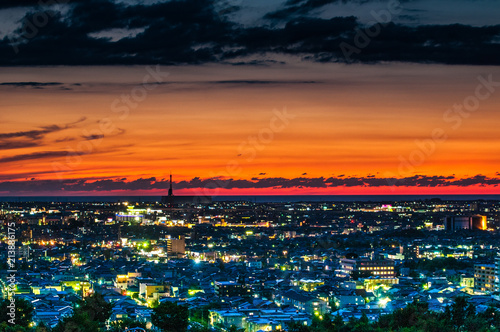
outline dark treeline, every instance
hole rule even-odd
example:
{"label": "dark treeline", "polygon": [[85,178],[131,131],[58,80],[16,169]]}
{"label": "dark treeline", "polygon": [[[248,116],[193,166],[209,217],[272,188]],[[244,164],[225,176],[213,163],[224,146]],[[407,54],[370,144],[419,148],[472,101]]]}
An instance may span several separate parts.
{"label": "dark treeline", "polygon": [[[427,302],[419,301],[414,301],[404,308],[382,316],[376,321],[372,321],[363,313],[359,319],[352,316],[346,323],[340,315],[326,314],[320,317],[314,317],[311,327],[294,323],[288,325],[285,331],[292,332],[500,332],[500,311],[492,304],[484,311],[478,313],[474,304],[468,302],[467,297],[460,296],[442,312],[437,312],[430,310]],[[29,302],[23,300],[17,301],[16,314],[17,321],[15,327],[8,323],[6,317],[9,301],[5,300],[0,304],[0,310],[3,314],[0,323],[0,331],[13,332],[95,332],[106,331],[105,322],[111,316],[112,305],[105,302],[100,294],[95,294],[74,305],[74,315],[64,319],[52,330],[43,324],[32,328],[33,308]],[[153,309],[152,321],[162,332],[184,332],[235,331],[240,332],[244,331],[233,326],[229,329],[216,329],[208,327],[204,319],[191,319],[191,327],[187,307],[168,302],[164,302]],[[136,327],[146,329],[146,324],[128,319],[111,324],[111,332],[121,332],[127,328]]]}
{"label": "dark treeline", "polygon": [[339,316],[324,315],[322,320],[315,318],[311,326],[300,326],[293,323],[288,329],[289,332],[463,332],[496,332],[500,331],[500,311],[493,306],[489,306],[487,310],[478,313],[474,305],[467,302],[467,297],[457,297],[452,305],[447,307],[444,312],[437,312],[429,310],[428,303],[415,301],[403,309],[397,310],[390,314],[381,316],[377,321],[371,322],[368,317],[364,314],[358,319],[351,317],[347,323]]}

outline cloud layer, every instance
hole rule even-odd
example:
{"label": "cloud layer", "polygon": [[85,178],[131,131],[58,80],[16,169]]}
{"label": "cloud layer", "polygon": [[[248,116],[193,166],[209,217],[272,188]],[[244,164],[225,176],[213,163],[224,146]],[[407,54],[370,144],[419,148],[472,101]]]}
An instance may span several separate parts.
{"label": "cloud layer", "polygon": [[[307,0],[289,0],[261,17],[259,25],[248,26],[229,19],[228,13],[234,12],[237,8],[221,11],[220,2],[201,0],[177,0],[156,2],[150,5],[106,0],[72,1],[66,5],[52,6],[39,6],[37,1],[3,1],[0,8],[28,6],[24,18],[18,23],[14,33],[0,40],[0,65],[95,65],[118,64],[197,64],[217,62],[244,63],[254,64],[273,59],[280,55],[295,56],[308,61],[327,62],[357,62],[372,63],[390,61],[425,63],[492,65],[500,65],[500,26],[436,25],[407,26],[396,23],[389,19],[365,25],[355,16],[343,16],[321,17],[321,10],[327,5],[346,2],[354,5],[371,1]],[[373,0],[383,11],[387,3]]]}
{"label": "cloud layer", "polygon": [[[13,132],[4,133],[0,133],[0,150],[19,149],[19,148],[36,147],[45,145],[43,139],[49,134],[60,132],[73,127],[86,120],[85,116],[74,122],[68,123],[61,125],[56,124],[44,126],[34,130]],[[44,158],[50,156],[55,156],[54,152],[46,152],[42,153],[37,153],[30,155],[23,155],[12,157],[6,157],[0,158],[0,163],[5,162],[33,159]],[[38,158],[32,158],[35,154]],[[31,158],[26,157],[31,156]]]}
{"label": "cloud layer", "polygon": [[[492,186],[497,187],[500,183],[500,178],[481,175],[458,179],[453,176],[432,176],[416,175],[411,177],[399,178],[392,177],[378,178],[372,176],[362,177],[345,177],[341,176],[325,178],[307,178],[303,177],[295,178],[255,178],[251,180],[212,178],[205,179],[195,178],[188,181],[181,181],[174,184],[174,190],[191,189],[261,189],[306,188],[330,188],[353,187],[413,187],[430,188],[454,186],[463,188],[473,186]],[[6,181],[0,182],[0,192],[11,193],[50,192],[91,192],[134,191],[167,190],[169,186],[169,180],[152,177],[133,180],[122,179],[99,179],[36,180],[35,178],[25,181]]]}

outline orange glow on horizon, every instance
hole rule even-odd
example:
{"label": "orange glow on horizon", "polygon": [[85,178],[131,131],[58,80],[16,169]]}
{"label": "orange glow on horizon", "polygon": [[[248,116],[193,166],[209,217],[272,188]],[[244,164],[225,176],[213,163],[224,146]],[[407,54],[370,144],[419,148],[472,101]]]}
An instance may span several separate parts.
{"label": "orange glow on horizon", "polygon": [[[209,66],[165,68],[171,73],[164,85],[157,86],[142,100],[129,105],[126,113],[121,97],[131,93],[146,73],[143,67],[74,67],[69,79],[65,68],[6,68],[0,75],[0,82],[16,82],[32,76],[43,82],[64,82],[67,89],[49,87],[40,89],[0,86],[3,97],[1,111],[4,118],[0,125],[0,132],[7,135],[0,140],[2,146],[0,183],[64,180],[88,181],[125,179],[126,183],[139,179],[168,179],[169,171],[174,172],[174,182],[221,177],[235,180],[349,177],[366,178],[410,178],[417,175],[432,176],[452,176],[456,179],[467,179],[481,174],[493,180],[499,177],[498,130],[500,122],[497,111],[500,100],[500,91],[483,101],[478,110],[454,121],[445,116],[448,110],[474,92],[478,75],[489,73],[500,78],[499,67],[484,67],[392,64],[383,66],[316,64],[289,65],[286,69],[246,67]],[[498,187],[486,184],[482,185],[436,187],[344,186],[325,188],[263,188],[204,190],[173,189],[176,194],[244,195],[379,195],[500,194]],[[167,189],[116,191],[111,186],[109,190],[86,192],[46,191],[44,195],[165,195]],[[439,129],[445,138],[435,141],[432,134]],[[3,190],[0,195],[28,195],[23,191],[13,193]]]}

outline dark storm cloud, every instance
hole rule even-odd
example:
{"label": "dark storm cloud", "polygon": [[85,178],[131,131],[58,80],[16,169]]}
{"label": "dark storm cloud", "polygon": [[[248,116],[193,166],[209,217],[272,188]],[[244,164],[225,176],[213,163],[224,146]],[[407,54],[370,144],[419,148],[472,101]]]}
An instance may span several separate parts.
{"label": "dark storm cloud", "polygon": [[6,8],[21,7],[30,7],[37,6],[38,4],[38,0],[5,0],[0,2],[0,8],[2,9]]}
{"label": "dark storm cloud", "polygon": [[496,186],[500,183],[500,179],[496,178],[489,178],[483,175],[477,175],[473,177],[458,180],[454,181],[455,185],[464,187],[474,185],[492,185]]}
{"label": "dark storm cloud", "polygon": [[56,124],[45,126],[41,126],[40,129],[27,131],[22,131],[6,133],[0,133],[0,140],[4,139],[17,138],[29,138],[35,140],[42,139],[45,135],[56,132],[64,130],[72,127],[79,123],[81,123],[87,119],[83,117],[78,120],[74,122],[69,123],[62,125],[56,125]]}
{"label": "dark storm cloud", "polygon": [[268,60],[259,60],[241,61],[235,62],[233,61],[229,63],[234,66],[243,66],[247,65],[256,66],[269,66],[275,64],[286,64],[286,62],[282,61],[278,61],[272,60],[266,59]]}
{"label": "dark storm cloud", "polygon": [[265,18],[276,20],[285,20],[289,18],[294,15],[302,15],[307,14],[311,11],[315,9],[320,8],[326,5],[336,3],[357,3],[366,2],[368,1],[330,0],[288,0],[282,8],[273,12],[266,14]]}
{"label": "dark storm cloud", "polygon": [[[381,31],[359,48],[359,33],[369,28],[358,21],[357,17],[335,17],[328,19],[306,16],[314,9],[318,9],[330,3],[345,2],[363,3],[367,1],[316,0],[288,1],[282,9],[279,28],[272,25],[248,27],[231,21],[219,12],[213,1],[199,0],[176,0],[151,4],[130,4],[108,0],[90,0],[68,2],[69,11],[65,16],[51,7],[34,7],[26,15],[13,36],[8,36],[0,40],[0,65],[95,65],[118,64],[198,64],[214,62],[261,65],[263,60],[251,59],[263,55],[273,61],[273,54],[295,55],[309,61],[326,62],[355,62],[374,63],[388,61],[426,63],[500,65],[500,25],[480,27],[456,24],[445,25],[407,26],[393,23],[372,26],[372,31]],[[136,33],[113,39],[109,37],[113,28],[127,31],[138,29]],[[44,13],[49,19],[38,27],[29,27]],[[346,58],[345,50],[340,45],[349,44],[358,50]],[[267,15],[272,23],[277,13]]]}
{"label": "dark storm cloud", "polygon": [[[174,183],[174,189],[178,190],[185,189],[214,189],[218,188],[231,189],[255,189],[270,188],[274,189],[287,188],[325,188],[348,187],[386,187],[394,185],[400,187],[443,187],[456,186],[465,187],[478,185],[483,186],[499,186],[500,178],[492,178],[482,175],[461,179],[457,179],[453,176],[429,176],[417,175],[412,177],[402,178],[346,177],[342,178],[332,177],[327,179],[322,177],[316,178],[265,178],[261,179],[255,178],[251,180],[211,178],[203,179],[197,177],[190,180]],[[169,180],[152,177],[129,181],[125,178],[117,179],[98,179],[50,180],[0,181],[0,192],[25,192],[48,191],[85,192],[126,191],[149,190],[166,190],[169,186]]]}
{"label": "dark storm cloud", "polygon": [[[126,6],[103,0],[93,0],[85,2],[73,4],[68,18],[62,17],[61,13],[51,13],[47,24],[39,28],[32,38],[24,38],[26,22],[34,22],[37,12],[31,12],[21,21],[25,24],[16,31],[18,37],[13,39],[6,37],[0,42],[0,63],[5,65],[38,64],[95,64],[198,63],[217,60],[223,46],[227,46],[226,42],[232,33],[231,24],[222,20],[214,11],[213,5],[203,0],[172,1],[148,6],[144,5]],[[114,43],[108,38],[94,38],[88,34],[114,28],[130,29],[135,28],[145,28],[143,32],[134,37],[124,38]],[[13,51],[12,42],[19,49],[17,53]]]}
{"label": "dark storm cloud", "polygon": [[[53,174],[53,170],[49,170],[49,171],[28,172],[20,173],[16,173],[16,176],[20,178],[24,178],[26,180],[31,180],[34,176],[48,174]],[[0,181],[7,181],[11,180],[12,176],[11,174],[0,174]]]}
{"label": "dark storm cloud", "polygon": [[68,155],[68,151],[46,151],[42,152],[38,152],[29,154],[14,155],[16,156],[6,157],[0,158],[0,163],[16,162],[21,161],[32,160],[49,158],[53,158],[64,157]]}
{"label": "dark storm cloud", "polygon": [[[128,148],[134,145],[127,145],[111,146],[105,149],[101,149],[97,151],[78,151],[78,152],[70,150],[47,151],[43,151],[25,154],[21,154],[5,157],[0,158],[0,164],[4,163],[8,163],[31,160],[42,160],[51,161],[55,159],[62,158],[66,158],[76,156],[82,156],[90,154],[105,154],[120,151],[124,148]],[[44,144],[39,144],[35,146],[41,146]],[[176,159],[174,158],[169,158],[169,160]],[[65,165],[59,164],[61,167]]]}
{"label": "dark storm cloud", "polygon": [[125,133],[126,131],[126,130],[121,128],[117,128],[116,132],[114,134],[105,136],[104,134],[98,134],[86,135],[82,135],[81,138],[82,138],[89,141],[95,140],[99,140],[105,138],[103,137],[108,137],[121,135]]}
{"label": "dark storm cloud", "polygon": [[[46,126],[42,126],[35,130],[11,132],[7,133],[0,133],[0,150],[17,149],[21,148],[34,147],[39,147],[44,145],[43,140],[46,135],[53,133],[59,132],[74,127],[78,124],[86,120],[87,118],[83,117],[74,122],[68,123],[61,125],[57,125],[55,124]],[[0,161],[6,162],[3,157]]]}
{"label": "dark storm cloud", "polygon": [[86,140],[97,140],[102,139],[106,136],[102,134],[96,134],[92,135],[86,135],[80,136]]}
{"label": "dark storm cloud", "polygon": [[[308,14],[312,11],[323,7],[330,4],[349,4],[347,3],[356,4],[360,4],[372,2],[383,2],[387,3],[387,0],[289,0],[285,2],[284,7],[272,12],[265,15],[265,18],[275,20],[286,20],[295,15],[304,15]],[[412,1],[410,0],[399,0],[398,2],[402,3]]]}
{"label": "dark storm cloud", "polygon": [[[64,4],[69,2],[70,0],[57,0],[53,1],[49,0],[2,0],[0,3],[0,9],[10,8],[21,7],[29,7],[44,6],[48,5],[52,3],[57,4]],[[83,1],[85,0],[71,0],[71,3],[72,2]]]}
{"label": "dark storm cloud", "polygon": [[73,137],[67,137],[63,138],[54,140],[55,143],[67,142],[71,141],[75,141],[77,139]]}
{"label": "dark storm cloud", "polygon": [[16,149],[29,147],[33,147],[40,146],[41,144],[36,142],[30,141],[0,141],[0,150]]}
{"label": "dark storm cloud", "polygon": [[310,84],[319,83],[315,81],[277,81],[257,80],[226,80],[222,81],[212,81],[207,83],[214,84],[243,84],[241,85],[248,84],[262,85],[265,84]]}
{"label": "dark storm cloud", "polygon": [[[457,179],[453,176],[429,176],[419,175],[403,178],[377,178],[371,175],[364,177],[349,177],[311,178],[301,177],[288,179],[286,178],[255,178],[251,180],[211,178],[207,179],[194,178],[189,181],[181,181],[175,184],[176,189],[218,188],[233,189],[237,188],[242,189],[283,188],[311,188],[344,187],[354,187],[358,186],[367,187],[383,187],[387,186],[412,187],[416,186],[421,187],[471,186],[474,185],[496,185],[500,184],[500,178],[491,178],[481,175],[463,179]],[[155,181],[153,186],[149,189],[157,189],[162,187],[167,184],[167,181]]]}
{"label": "dark storm cloud", "polygon": [[39,88],[55,86],[59,86],[63,85],[63,83],[55,82],[3,82],[5,83],[0,83],[0,86],[5,86],[24,87],[28,87]]}

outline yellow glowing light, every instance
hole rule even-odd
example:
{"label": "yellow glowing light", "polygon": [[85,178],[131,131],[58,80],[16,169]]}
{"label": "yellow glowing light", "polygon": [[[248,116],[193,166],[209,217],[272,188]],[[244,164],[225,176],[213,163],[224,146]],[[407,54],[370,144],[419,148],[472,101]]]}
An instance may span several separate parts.
{"label": "yellow glowing light", "polygon": [[383,307],[384,307],[388,304],[387,303],[391,301],[387,296],[386,298],[382,299],[379,300],[379,304]]}

